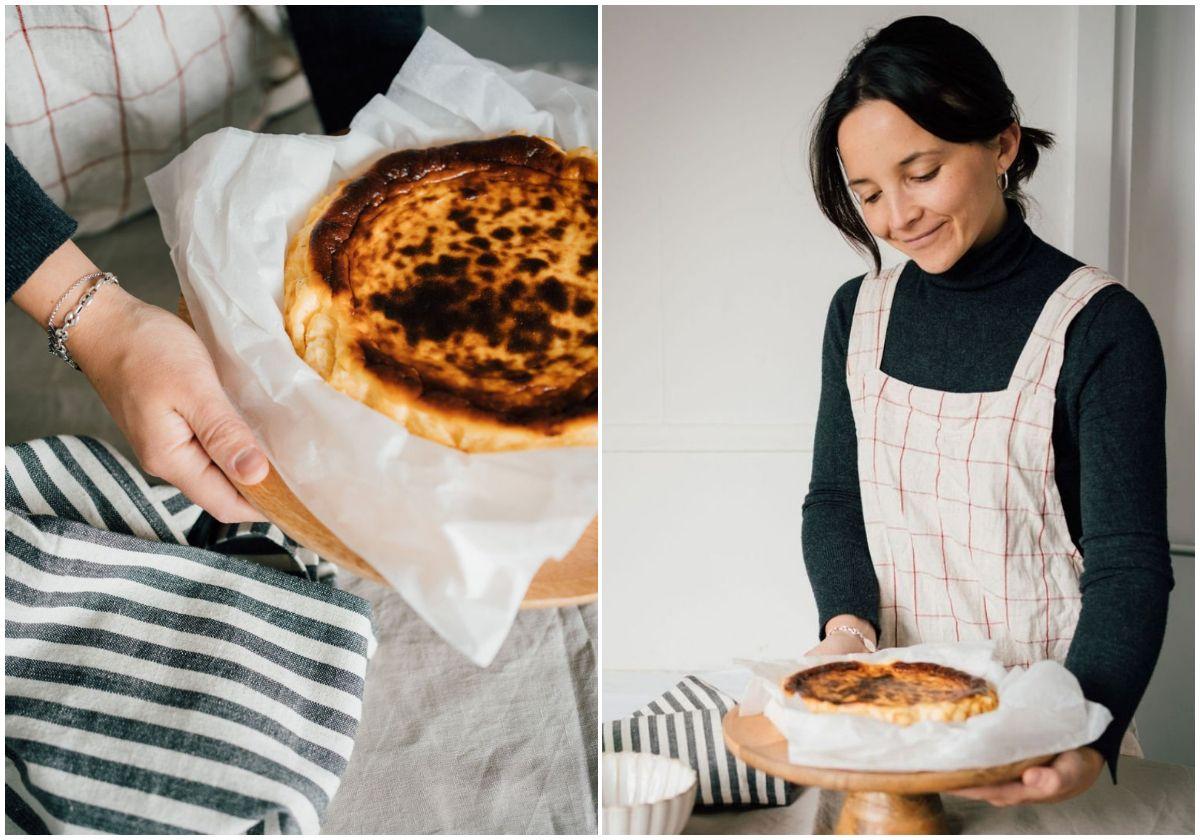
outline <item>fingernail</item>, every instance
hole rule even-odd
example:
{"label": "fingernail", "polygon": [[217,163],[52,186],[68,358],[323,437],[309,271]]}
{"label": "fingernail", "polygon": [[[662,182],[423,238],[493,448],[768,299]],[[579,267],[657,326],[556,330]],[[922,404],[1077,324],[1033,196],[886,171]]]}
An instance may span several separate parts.
{"label": "fingernail", "polygon": [[264,479],[268,471],[268,463],[264,454],[256,447],[247,447],[236,456],[233,462],[233,470],[235,474],[242,483],[253,484]]}

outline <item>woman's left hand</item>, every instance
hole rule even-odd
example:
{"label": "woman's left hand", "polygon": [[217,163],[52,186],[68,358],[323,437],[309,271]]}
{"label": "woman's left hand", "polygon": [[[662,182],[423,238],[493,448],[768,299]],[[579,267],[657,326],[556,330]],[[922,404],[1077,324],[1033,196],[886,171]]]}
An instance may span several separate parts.
{"label": "woman's left hand", "polygon": [[966,788],[947,792],[952,795],[985,801],[996,807],[1030,803],[1054,803],[1074,797],[1086,791],[1097,779],[1104,766],[1104,759],[1098,751],[1089,747],[1082,747],[1059,754],[1050,765],[1027,768],[1018,781]]}

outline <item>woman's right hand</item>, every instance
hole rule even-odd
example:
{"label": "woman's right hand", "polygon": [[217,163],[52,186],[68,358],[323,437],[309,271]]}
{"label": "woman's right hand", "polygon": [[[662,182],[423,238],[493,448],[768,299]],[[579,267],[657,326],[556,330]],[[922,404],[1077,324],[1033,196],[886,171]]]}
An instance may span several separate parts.
{"label": "woman's right hand", "polygon": [[867,653],[866,648],[858,637],[845,633],[833,633],[827,635],[825,639],[805,653],[805,656],[825,656]]}
{"label": "woman's right hand", "polygon": [[174,314],[130,296],[120,286],[103,289],[73,332],[68,347],[133,448],[143,470],[170,483],[221,522],[261,521],[262,515],[242,497],[230,479],[250,486],[263,480],[270,467],[249,426],[242,419],[220,385],[211,357],[195,332]]}
{"label": "woman's right hand", "polygon": [[856,654],[869,652],[862,640],[854,634],[842,631],[832,632],[835,628],[847,626],[857,630],[873,643],[878,644],[875,629],[871,623],[854,615],[842,614],[829,619],[825,625],[825,638],[818,644],[806,652],[805,656],[822,656]]}
{"label": "woman's right hand", "polygon": [[[216,518],[226,523],[262,520],[262,515],[241,496],[231,479],[246,485],[257,484],[267,476],[270,467],[249,426],[237,412],[219,382],[212,359],[197,334],[175,315],[130,295],[118,284],[101,288],[70,333],[67,346],[133,448],[143,470],[169,482]],[[98,267],[69,239],[45,261],[12,296],[11,300],[43,326],[58,301],[77,278],[96,272]],[[67,310],[83,293],[81,289],[66,302]]]}

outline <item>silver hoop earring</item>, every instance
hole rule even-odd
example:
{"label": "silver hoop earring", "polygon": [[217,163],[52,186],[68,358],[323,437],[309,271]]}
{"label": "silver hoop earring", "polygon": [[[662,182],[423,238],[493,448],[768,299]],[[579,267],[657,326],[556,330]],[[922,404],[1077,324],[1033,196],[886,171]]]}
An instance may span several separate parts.
{"label": "silver hoop earring", "polygon": [[1009,181],[1007,170],[1006,170],[996,179],[1002,193],[1006,193],[1008,189]]}

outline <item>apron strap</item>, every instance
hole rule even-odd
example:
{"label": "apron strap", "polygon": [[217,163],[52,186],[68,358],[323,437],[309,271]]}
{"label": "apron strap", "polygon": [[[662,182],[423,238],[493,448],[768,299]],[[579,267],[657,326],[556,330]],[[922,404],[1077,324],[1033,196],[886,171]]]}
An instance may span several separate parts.
{"label": "apron strap", "polygon": [[1071,273],[1048,299],[1018,360],[1009,383],[1009,390],[1026,390],[1054,395],[1064,355],[1066,334],[1072,320],[1100,289],[1120,282],[1099,268],[1084,266]]}
{"label": "apron strap", "polygon": [[863,278],[852,319],[847,350],[847,376],[860,374],[880,367],[892,302],[899,277],[905,264],[901,263],[877,273],[869,273]]}

